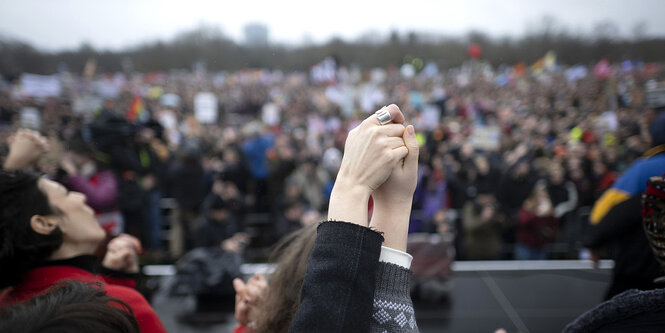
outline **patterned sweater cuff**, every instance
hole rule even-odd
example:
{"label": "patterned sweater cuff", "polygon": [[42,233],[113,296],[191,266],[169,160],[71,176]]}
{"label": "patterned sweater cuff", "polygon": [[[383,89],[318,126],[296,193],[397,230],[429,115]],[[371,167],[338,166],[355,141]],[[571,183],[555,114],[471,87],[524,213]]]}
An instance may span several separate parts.
{"label": "patterned sweater cuff", "polygon": [[377,279],[376,283],[375,298],[398,300],[410,303],[410,285],[411,271],[401,266],[390,263],[383,262],[379,262],[378,268],[376,273]]}

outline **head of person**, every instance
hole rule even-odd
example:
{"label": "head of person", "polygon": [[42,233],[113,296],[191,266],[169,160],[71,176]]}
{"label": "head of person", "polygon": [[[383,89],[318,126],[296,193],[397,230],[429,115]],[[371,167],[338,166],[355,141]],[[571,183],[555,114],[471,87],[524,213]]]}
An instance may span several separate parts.
{"label": "head of person", "polygon": [[484,155],[480,154],[479,155],[478,154],[474,160],[475,164],[475,165],[480,175],[487,175],[490,171],[490,166],[488,158]]}
{"label": "head of person", "polygon": [[72,161],[80,170],[81,174],[87,177],[92,176],[97,170],[99,162],[95,158],[95,152],[92,146],[86,143],[81,140],[74,140],[69,143],[68,150],[70,154]]}
{"label": "head of person", "polygon": [[302,217],[305,212],[305,205],[302,201],[298,200],[290,200],[283,204],[284,217],[290,222],[296,223],[300,223]]}
{"label": "head of person", "polygon": [[269,279],[268,284],[268,293],[258,307],[256,320],[257,328],[256,332],[287,332],[290,324],[300,304],[300,291],[306,272],[308,259],[314,246],[318,224],[315,223],[304,227],[284,237],[276,246],[270,260],[276,264],[276,269]]}
{"label": "head of person", "polygon": [[548,169],[549,173],[549,178],[551,183],[554,184],[558,185],[563,183],[565,178],[564,169],[561,165],[556,163],[552,163]]}
{"label": "head of person", "polygon": [[140,332],[139,326],[130,307],[122,301],[106,295],[99,285],[91,285],[76,281],[66,281],[51,288],[45,293],[24,302],[0,309],[0,332],[49,333],[61,332],[132,333]]}
{"label": "head of person", "polygon": [[94,211],[85,203],[86,199],[83,194],[69,191],[58,183],[25,171],[2,171],[0,173],[0,266],[3,272],[0,276],[0,288],[16,284],[24,272],[40,262],[57,259],[65,259],[84,254],[93,254],[98,244],[105,238],[105,233],[95,218]]}
{"label": "head of person", "polygon": [[529,162],[525,159],[520,159],[516,164],[513,169],[512,175],[514,179],[518,179],[519,180],[527,178],[531,170],[531,168]]}
{"label": "head of person", "polygon": [[642,207],[643,227],[655,258],[665,270],[665,251],[662,240],[665,238],[665,176],[654,176],[649,179],[647,183],[647,188],[642,197]]}
{"label": "head of person", "polygon": [[550,212],[552,208],[552,204],[546,187],[543,181],[539,181],[534,187],[528,198],[524,201],[523,208],[526,210],[540,216],[546,215]]}
{"label": "head of person", "polygon": [[651,141],[651,146],[654,147],[662,145],[665,145],[665,111],[662,111],[654,118],[650,126]]}
{"label": "head of person", "polygon": [[212,221],[218,223],[225,223],[228,219],[230,214],[229,209],[228,203],[218,195],[215,195],[210,204],[208,214],[208,218]]}

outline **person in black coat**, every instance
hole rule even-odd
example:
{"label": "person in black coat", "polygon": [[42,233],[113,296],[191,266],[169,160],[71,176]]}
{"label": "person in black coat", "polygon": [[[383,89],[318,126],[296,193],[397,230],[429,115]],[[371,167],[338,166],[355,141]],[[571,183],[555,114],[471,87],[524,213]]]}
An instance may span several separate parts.
{"label": "person in black coat", "polygon": [[212,194],[209,206],[205,215],[200,221],[194,232],[194,247],[219,247],[226,251],[241,253],[245,245],[248,241],[247,235],[243,233],[243,229],[241,223],[231,213],[231,209],[229,203],[216,194]]}

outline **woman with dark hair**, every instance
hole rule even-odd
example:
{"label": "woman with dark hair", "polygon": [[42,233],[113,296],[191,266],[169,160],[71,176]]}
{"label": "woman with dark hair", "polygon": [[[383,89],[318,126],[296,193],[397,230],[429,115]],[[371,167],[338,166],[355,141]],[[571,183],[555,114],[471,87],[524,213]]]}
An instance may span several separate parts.
{"label": "woman with dark hair", "polygon": [[14,305],[0,309],[0,332],[44,333],[69,332],[122,333],[139,333],[140,329],[131,309],[126,303],[119,299],[109,296],[101,289],[101,285],[96,283],[88,284],[71,280],[59,284],[49,289],[44,294]]}
{"label": "woman with dark hair", "polygon": [[[34,133],[19,132],[10,146],[10,153],[4,164],[5,170],[0,171],[0,272],[0,290],[11,287],[0,294],[0,306],[10,305],[39,295],[58,282],[64,280],[73,280],[85,282],[99,282],[104,292],[127,303],[134,313],[143,332],[164,332],[165,330],[156,314],[142,295],[133,289],[135,281],[131,279],[138,272],[137,253],[140,249],[140,243],[130,236],[122,236],[110,241],[101,269],[98,258],[92,255],[105,237],[105,233],[95,218],[94,212],[86,203],[86,195],[69,191],[60,184],[26,171],[6,171],[10,169],[22,169],[40,155],[32,153],[39,150],[37,145],[40,141]],[[105,268],[107,276],[99,275]]]}

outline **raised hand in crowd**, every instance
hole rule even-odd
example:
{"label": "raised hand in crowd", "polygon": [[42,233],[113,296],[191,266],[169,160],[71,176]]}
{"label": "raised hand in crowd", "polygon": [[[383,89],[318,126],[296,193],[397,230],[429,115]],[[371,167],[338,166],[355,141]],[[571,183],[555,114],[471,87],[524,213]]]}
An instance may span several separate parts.
{"label": "raised hand in crowd", "polygon": [[107,251],[102,263],[105,268],[126,273],[139,273],[138,256],[143,250],[140,242],[136,237],[126,234],[122,234],[110,241],[107,247]]}
{"label": "raised hand in crowd", "polygon": [[66,172],[68,176],[76,176],[78,173],[78,169],[71,155],[72,154],[67,153],[62,156],[62,157],[59,164],[60,164],[60,168]]}
{"label": "raised hand in crowd", "polygon": [[258,305],[268,291],[268,284],[266,278],[260,274],[255,274],[246,283],[238,278],[234,279],[233,285],[236,292],[235,305],[235,317],[239,324],[252,327],[252,323],[256,314],[256,309]]}
{"label": "raised hand in crowd", "polygon": [[409,154],[394,167],[390,176],[379,188],[372,193],[374,204],[373,215],[369,227],[384,233],[384,246],[406,252],[409,221],[411,210],[413,195],[417,185],[417,177],[419,148],[413,125],[408,125],[403,134],[403,140]]}
{"label": "raised hand in crowd", "polygon": [[345,144],[343,159],[331,195],[328,216],[329,220],[350,222],[364,226],[368,225],[367,205],[370,195],[388,179],[396,166],[410,153],[404,143],[403,136],[405,131],[403,115],[397,106],[393,104],[382,109],[390,114],[393,123],[381,125],[377,116],[371,116],[366,119],[357,127],[350,131]]}
{"label": "raised hand in crowd", "polygon": [[49,145],[47,139],[36,131],[28,129],[20,129],[13,135],[9,137],[8,142],[10,149],[8,156],[4,162],[3,167],[6,170],[16,170],[25,168],[35,163],[42,154],[46,153],[49,149]]}
{"label": "raised hand in crowd", "polygon": [[[307,263],[307,271],[302,285],[300,303],[288,332],[317,331],[341,331],[418,332],[414,310],[409,294],[409,270],[411,258],[405,251],[412,197],[416,186],[417,172],[418,147],[412,125],[405,128],[403,115],[397,106],[391,105],[378,111],[349,133],[346,141],[342,163],[331,195],[327,222],[319,225],[315,244]],[[386,211],[373,216],[368,228],[368,203],[370,195],[377,195],[376,199]],[[378,320],[376,314],[380,314],[387,319]],[[395,312],[395,306],[401,310]]]}
{"label": "raised hand in crowd", "polygon": [[232,252],[240,254],[242,253],[245,247],[250,241],[249,236],[245,233],[236,233],[231,237],[221,242],[220,247],[225,251]]}

